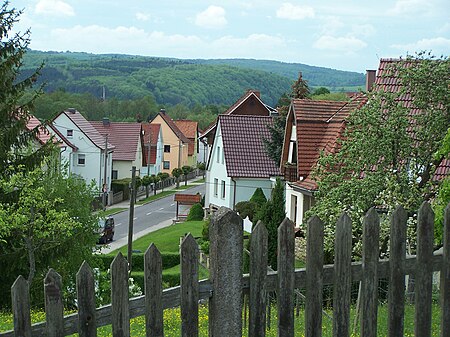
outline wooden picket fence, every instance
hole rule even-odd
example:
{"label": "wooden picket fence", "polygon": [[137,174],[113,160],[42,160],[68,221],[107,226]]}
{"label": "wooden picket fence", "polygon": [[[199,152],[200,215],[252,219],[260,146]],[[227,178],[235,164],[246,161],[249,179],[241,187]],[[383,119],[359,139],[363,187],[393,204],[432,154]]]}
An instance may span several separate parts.
{"label": "wooden picket fence", "polygon": [[361,317],[360,334],[366,337],[377,336],[378,279],[387,278],[389,283],[388,298],[388,326],[382,329],[390,336],[404,336],[405,275],[414,275],[416,288],[415,299],[415,330],[415,335],[424,337],[438,334],[431,330],[432,288],[432,271],[441,271],[440,293],[441,317],[441,336],[450,336],[450,205],[446,208],[444,224],[444,248],[442,254],[433,256],[434,215],[429,204],[424,203],[418,212],[417,231],[417,256],[406,257],[406,231],[407,214],[400,206],[391,217],[390,248],[390,260],[379,260],[379,219],[375,209],[370,210],[364,219],[363,240],[363,257],[361,262],[352,262],[351,255],[352,231],[350,218],[344,213],[337,222],[335,238],[335,264],[323,266],[323,224],[317,216],[309,220],[307,235],[307,268],[294,270],[294,225],[286,218],[278,228],[278,272],[267,273],[268,234],[264,225],[260,222],[252,232],[250,274],[242,276],[243,235],[242,220],[231,210],[223,208],[218,211],[210,224],[210,279],[198,281],[199,247],[191,235],[187,235],[181,244],[181,286],[163,290],[161,278],[162,266],[160,253],[152,244],[145,253],[145,296],[128,299],[128,272],[126,259],[119,253],[111,264],[111,304],[96,309],[93,272],[87,263],[83,263],[77,275],[78,312],[64,317],[61,293],[61,277],[53,270],[49,271],[44,281],[46,321],[31,326],[28,284],[20,275],[12,287],[12,302],[14,318],[14,330],[0,334],[0,336],[61,336],[77,333],[81,336],[96,336],[98,327],[112,324],[112,336],[130,336],[130,318],[145,315],[147,336],[163,336],[163,309],[181,305],[181,336],[198,336],[198,308],[200,299],[209,300],[209,336],[242,336],[243,325],[242,320],[243,292],[249,293],[249,336],[265,336],[266,318],[266,291],[277,291],[277,336],[294,336],[294,288],[306,289],[305,324],[306,336],[322,336],[323,285],[333,285],[333,336],[350,336],[351,283],[362,281]]}

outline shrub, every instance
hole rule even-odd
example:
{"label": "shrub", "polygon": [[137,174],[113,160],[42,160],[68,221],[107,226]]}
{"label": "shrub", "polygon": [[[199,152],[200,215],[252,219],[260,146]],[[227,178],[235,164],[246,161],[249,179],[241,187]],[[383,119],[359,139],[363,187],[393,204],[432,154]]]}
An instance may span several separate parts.
{"label": "shrub", "polygon": [[187,221],[198,221],[203,219],[204,213],[202,205],[199,203],[197,203],[193,205],[190,210],[187,219]]}
{"label": "shrub", "polygon": [[203,240],[208,241],[209,241],[209,229],[210,221],[206,221],[203,226],[202,231],[202,236]]}
{"label": "shrub", "polygon": [[242,219],[244,219],[248,216],[249,220],[253,222],[253,218],[258,208],[256,203],[252,201],[240,201],[242,202],[238,202],[235,206],[236,211],[237,211]]}
{"label": "shrub", "polygon": [[267,202],[267,198],[266,198],[264,193],[261,188],[257,188],[254,193],[250,199],[250,201],[255,203],[256,204],[258,208],[262,206]]}

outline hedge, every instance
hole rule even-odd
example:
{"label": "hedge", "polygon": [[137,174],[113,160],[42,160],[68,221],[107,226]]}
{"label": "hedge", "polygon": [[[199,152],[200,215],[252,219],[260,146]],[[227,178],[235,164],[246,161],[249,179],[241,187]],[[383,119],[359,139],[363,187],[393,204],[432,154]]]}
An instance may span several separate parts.
{"label": "hedge", "polygon": [[[180,253],[161,253],[162,265],[163,269],[168,269],[180,264]],[[134,253],[132,256],[132,267],[133,271],[143,271],[144,267],[144,253]],[[103,270],[109,269],[112,262],[116,255],[107,254],[102,255],[97,255],[100,262],[98,267]]]}

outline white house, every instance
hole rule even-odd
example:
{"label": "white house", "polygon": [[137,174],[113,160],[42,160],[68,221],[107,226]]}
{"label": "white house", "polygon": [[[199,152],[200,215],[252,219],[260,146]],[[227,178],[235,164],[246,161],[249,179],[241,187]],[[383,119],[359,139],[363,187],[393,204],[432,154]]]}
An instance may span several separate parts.
{"label": "white house", "polygon": [[270,137],[268,126],[273,124],[271,116],[219,115],[211,152],[207,163],[205,205],[215,208],[223,206],[233,209],[238,202],[249,200],[257,188],[261,188],[268,199],[271,195],[273,178],[280,175],[279,170],[275,162],[268,157],[264,147],[263,139]]}
{"label": "white house", "polygon": [[104,118],[103,121],[89,121],[92,125],[104,138],[108,137],[108,143],[112,144],[115,147],[112,156],[112,180],[116,179],[131,178],[131,173],[133,165],[139,170],[142,168],[143,154],[141,139],[141,123],[117,122],[110,122],[108,118]]}
{"label": "white house", "polygon": [[160,124],[143,123],[142,126],[141,140],[143,152],[143,158],[142,167],[140,171],[140,176],[152,175],[156,175],[162,171],[163,153],[164,145],[162,133],[162,129]]}
{"label": "white house", "polygon": [[[62,140],[64,143],[69,144],[61,154],[62,158],[68,165],[69,173],[76,174],[84,178],[88,184],[94,180],[100,192],[105,184],[106,190],[109,191],[111,186],[112,162],[112,154],[114,147],[110,142],[106,143],[106,139],[75,109],[70,108],[59,113],[52,121],[52,127],[47,129],[51,132],[55,133],[57,138]],[[105,168],[105,152],[107,156],[106,159],[106,171]]]}

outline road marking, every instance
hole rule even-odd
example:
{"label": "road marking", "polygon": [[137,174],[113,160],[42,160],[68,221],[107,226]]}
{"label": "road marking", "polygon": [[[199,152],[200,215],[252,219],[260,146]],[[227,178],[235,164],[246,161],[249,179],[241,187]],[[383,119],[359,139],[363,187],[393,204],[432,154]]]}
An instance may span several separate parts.
{"label": "road marking", "polygon": [[134,217],[133,220],[137,220],[137,217]]}
{"label": "road marking", "polygon": [[114,226],[119,226],[123,224],[121,223],[119,223]]}
{"label": "road marking", "polygon": [[174,206],[176,204],[174,203],[173,203],[169,206]]}
{"label": "road marking", "polygon": [[163,210],[165,208],[163,207],[158,210]]}
{"label": "road marking", "polygon": [[146,214],[147,216],[152,214],[152,212],[150,212]]}

